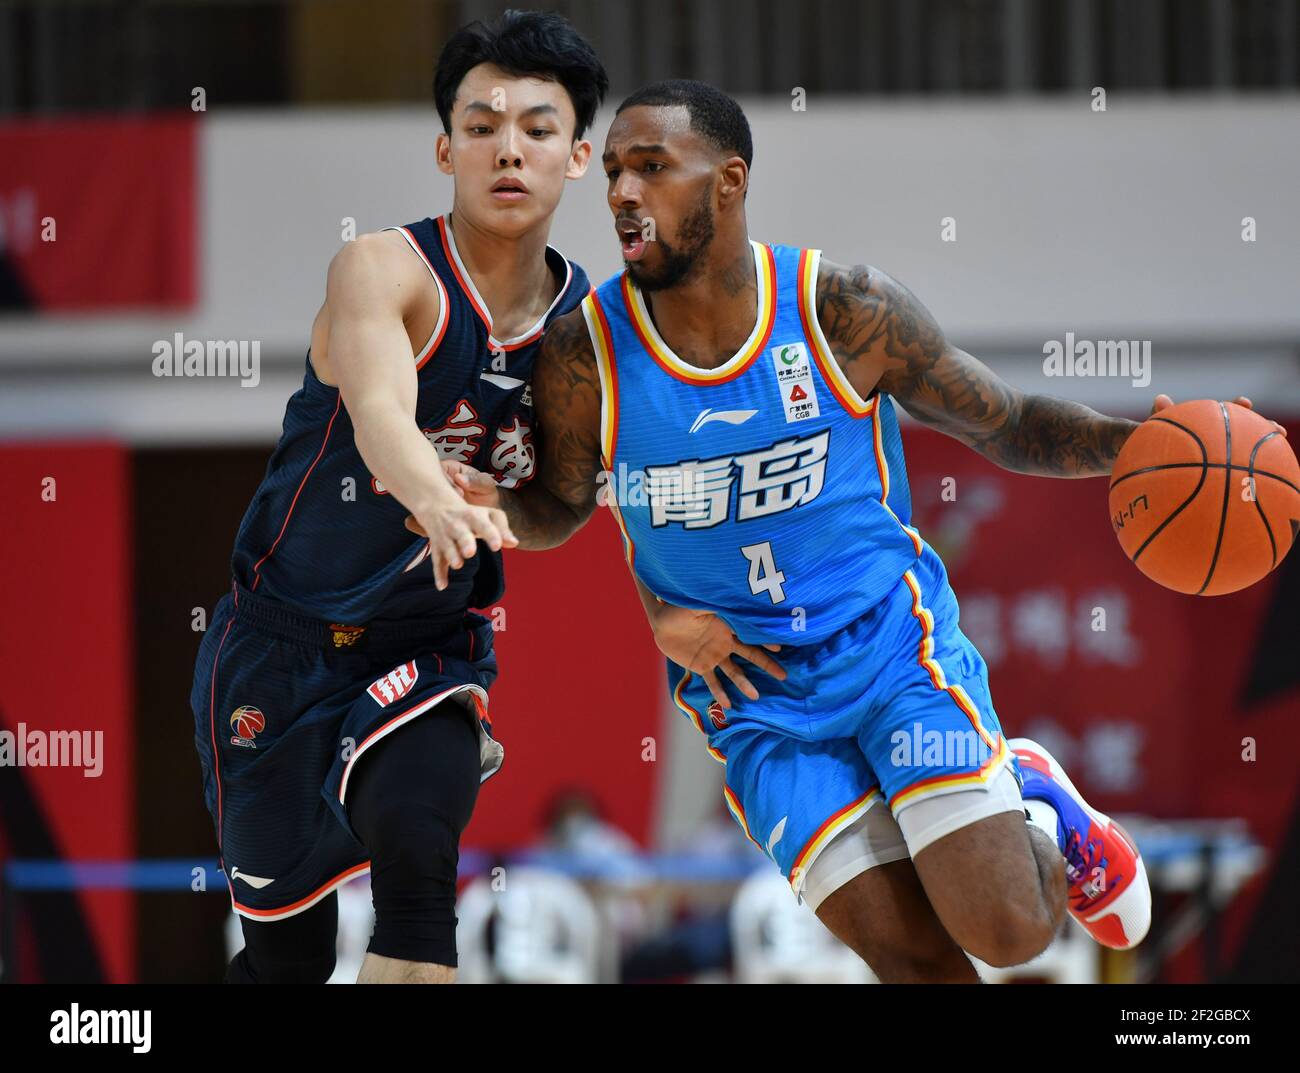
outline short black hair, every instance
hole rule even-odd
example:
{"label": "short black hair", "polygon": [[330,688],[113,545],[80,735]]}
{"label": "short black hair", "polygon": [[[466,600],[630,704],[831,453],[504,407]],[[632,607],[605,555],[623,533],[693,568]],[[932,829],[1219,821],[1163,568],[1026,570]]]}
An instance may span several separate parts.
{"label": "short black hair", "polygon": [[674,79],[653,83],[635,91],[620,104],[616,114],[635,106],[682,106],[688,110],[691,129],[723,152],[741,157],[748,167],[752,166],[753,148],[750,127],[742,109],[734,99],[714,86],[697,80]]}
{"label": "short black hair", "polygon": [[460,28],[445,44],[435,70],[433,90],[435,104],[446,133],[451,132],[451,115],[458,87],[470,69],[484,63],[492,64],[514,76],[538,76],[558,81],[568,92],[576,114],[575,138],[581,138],[594,121],[595,115],[608,90],[609,78],[590,44],[563,16],[547,12],[524,12],[511,9],[489,25],[477,20]]}

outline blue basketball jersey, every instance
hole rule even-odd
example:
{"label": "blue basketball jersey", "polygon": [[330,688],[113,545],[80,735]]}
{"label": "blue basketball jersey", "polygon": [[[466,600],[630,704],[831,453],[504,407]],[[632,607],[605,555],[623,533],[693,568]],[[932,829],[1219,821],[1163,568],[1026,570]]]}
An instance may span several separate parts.
{"label": "blue basketball jersey", "polygon": [[[428,554],[428,541],[403,529],[407,510],[369,473],[355,443],[353,426],[338,389],[317,379],[308,353],[303,387],[288,400],[282,436],[238,532],[232,563],[234,578],[241,586],[320,619],[349,623],[430,616],[490,605],[503,591],[501,559],[480,542],[477,554],[450,576],[448,589],[437,591]],[[546,262],[563,285],[550,308],[530,330],[509,341],[492,337],[490,314],[461,260],[446,216],[396,228],[433,276],[440,298],[440,314],[432,335],[416,356],[419,383],[415,420],[442,458],[460,461],[492,474],[505,488],[529,481],[535,468],[530,387],[532,369],[544,329],[552,319],[574,309],[591,288],[584,271],[547,246]]]}
{"label": "blue basketball jersey", "polygon": [[718,613],[746,643],[818,644],[861,616],[893,590],[921,553],[923,542],[910,522],[910,499],[897,420],[891,401],[878,393],[863,401],[846,380],[817,322],[815,294],[820,252],[752,242],[758,279],[758,318],[753,332],[739,352],[716,369],[698,369],[674,355],[655,327],[643,295],[624,272],[607,281],[582,303],[602,379],[602,458],[609,482],[604,494],[619,519],[630,564],[644,584],[666,602]]}

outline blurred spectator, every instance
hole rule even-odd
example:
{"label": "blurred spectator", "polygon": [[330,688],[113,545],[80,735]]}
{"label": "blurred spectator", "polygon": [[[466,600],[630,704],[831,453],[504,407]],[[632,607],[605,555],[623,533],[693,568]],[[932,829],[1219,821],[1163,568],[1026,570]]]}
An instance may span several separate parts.
{"label": "blurred spectator", "polygon": [[582,788],[566,788],[554,796],[545,811],[545,831],[538,848],[582,858],[610,858],[637,854],[640,848],[629,836],[604,819],[599,803],[590,792]]}

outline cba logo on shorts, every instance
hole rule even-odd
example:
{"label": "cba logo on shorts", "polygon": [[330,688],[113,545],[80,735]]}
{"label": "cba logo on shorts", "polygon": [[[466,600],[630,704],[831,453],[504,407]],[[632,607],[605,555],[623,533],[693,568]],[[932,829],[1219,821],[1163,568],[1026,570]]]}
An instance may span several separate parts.
{"label": "cba logo on shorts", "polygon": [[257,707],[244,705],[238,708],[233,712],[230,718],[230,725],[235,734],[231,738],[231,744],[249,748],[256,748],[254,739],[258,733],[265,729],[266,722],[264,714]]}
{"label": "cba logo on shorts", "polygon": [[707,710],[710,719],[715,728],[719,730],[727,728],[730,725],[725,717],[724,710],[721,705],[717,700],[713,700],[709,705]]}

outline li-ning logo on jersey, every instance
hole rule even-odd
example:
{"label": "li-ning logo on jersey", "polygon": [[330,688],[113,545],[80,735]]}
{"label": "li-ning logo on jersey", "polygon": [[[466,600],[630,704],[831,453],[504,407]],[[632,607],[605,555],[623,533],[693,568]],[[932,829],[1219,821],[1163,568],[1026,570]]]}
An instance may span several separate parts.
{"label": "li-ning logo on jersey", "polygon": [[659,527],[679,522],[686,529],[710,528],[730,518],[732,485],[737,487],[736,521],[774,515],[815,499],[822,491],[831,429],[827,429],[816,435],[780,441],[772,446],[744,454],[723,456],[706,460],[691,460],[667,466],[650,466],[645,471],[652,526]]}
{"label": "li-ning logo on jersey", "polygon": [[370,685],[367,692],[381,707],[385,707],[407,695],[413,688],[418,678],[418,669],[413,661],[396,668]]}
{"label": "li-ning logo on jersey", "polygon": [[501,475],[498,479],[501,486],[509,488],[525,482],[532,476],[535,465],[535,452],[529,426],[516,417],[509,424],[496,430],[496,440],[490,458],[490,465]]}
{"label": "li-ning logo on jersey", "polygon": [[274,878],[268,878],[255,876],[242,872],[236,867],[231,870],[231,880],[240,879],[255,889],[261,889],[276,881]]}
{"label": "li-ning logo on jersey", "polygon": [[706,425],[713,422],[724,422],[731,425],[739,425],[750,419],[758,413],[756,409],[740,410],[716,411],[711,408],[704,408],[689,428],[689,433],[694,433]]}
{"label": "li-ning logo on jersey", "polygon": [[766,846],[766,850],[769,856],[774,856],[775,846],[781,841],[788,819],[788,815],[782,817],[773,829]]}

